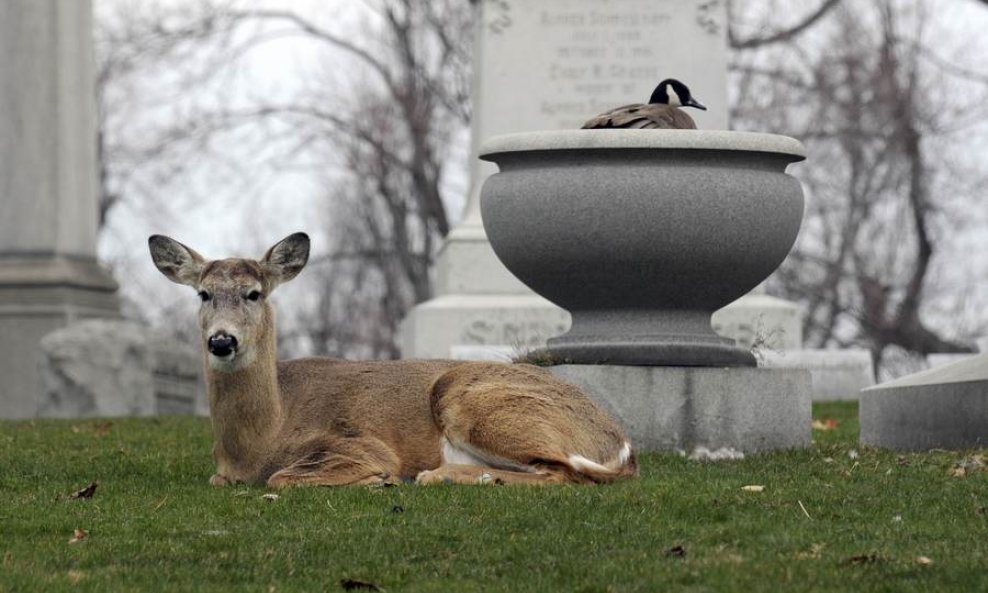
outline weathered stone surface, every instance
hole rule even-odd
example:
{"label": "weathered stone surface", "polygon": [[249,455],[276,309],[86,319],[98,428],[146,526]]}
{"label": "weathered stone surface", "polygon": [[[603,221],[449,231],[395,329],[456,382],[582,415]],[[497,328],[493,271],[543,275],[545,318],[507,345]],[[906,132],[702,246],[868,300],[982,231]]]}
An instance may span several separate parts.
{"label": "weathered stone surface", "polygon": [[743,368],[654,367],[599,365],[561,365],[549,368],[556,376],[582,387],[624,427],[635,446],[642,450],[676,450],[693,451],[699,446],[712,450],[728,448],[746,452],[805,447],[811,443],[810,377],[808,371]]}
{"label": "weathered stone surface", "polygon": [[788,368],[809,370],[812,380],[812,397],[814,401],[857,400],[861,389],[874,385],[874,369],[870,351],[864,350],[790,350],[780,351],[764,350],[758,354],[760,366],[764,368],[784,369]]}
{"label": "weathered stone surface", "polygon": [[40,371],[44,391],[37,406],[38,415],[48,417],[145,416],[160,413],[201,413],[202,388],[199,384],[199,361],[191,349],[137,323],[117,320],[89,320],[71,324],[46,335],[40,342],[44,356]]}
{"label": "weathered stone surface", "polygon": [[43,359],[38,340],[47,333],[70,322],[87,318],[120,316],[113,279],[96,262],[97,196],[95,74],[93,60],[91,6],[90,0],[6,0],[0,3],[0,146],[0,377],[0,418],[33,418],[42,387],[36,370]]}
{"label": "weathered stone surface", "polygon": [[936,448],[958,449],[988,446],[988,352],[868,388],[861,391],[859,403],[860,425],[860,439],[863,444],[894,449],[921,450]]}
{"label": "weathered stone surface", "polygon": [[[449,358],[458,356],[454,351],[460,346],[505,348],[524,353],[544,343],[547,338],[564,332],[570,325],[569,313],[534,294],[518,295],[445,295],[418,306],[417,312],[404,320],[400,331],[402,353],[416,353],[415,358]],[[461,357],[466,350],[458,350]]]}

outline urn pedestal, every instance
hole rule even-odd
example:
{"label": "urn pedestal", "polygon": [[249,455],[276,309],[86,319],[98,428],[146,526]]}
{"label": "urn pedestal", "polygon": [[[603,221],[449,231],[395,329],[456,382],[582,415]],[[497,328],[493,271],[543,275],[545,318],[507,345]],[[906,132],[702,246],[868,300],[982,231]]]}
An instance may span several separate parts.
{"label": "urn pedestal", "polygon": [[483,145],[480,158],[496,163],[500,171],[486,180],[480,197],[484,225],[494,251],[508,269],[533,290],[573,314],[570,332],[548,340],[546,351],[534,355],[558,363],[666,366],[756,366],[752,354],[713,332],[710,323],[712,313],[750,291],[782,263],[796,239],[803,213],[803,194],[798,180],[786,174],[787,165],[805,158],[801,143],[789,137],[741,132],[684,130],[578,130],[516,134],[494,137]]}

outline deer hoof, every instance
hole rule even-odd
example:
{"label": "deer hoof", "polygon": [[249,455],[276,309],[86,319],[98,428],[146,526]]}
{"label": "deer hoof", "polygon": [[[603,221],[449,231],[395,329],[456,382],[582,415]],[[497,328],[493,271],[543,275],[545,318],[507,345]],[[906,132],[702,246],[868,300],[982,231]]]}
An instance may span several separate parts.
{"label": "deer hoof", "polygon": [[232,483],[228,478],[219,474],[215,474],[210,477],[209,481],[210,485],[219,487],[220,486],[226,486]]}
{"label": "deer hoof", "polygon": [[451,478],[447,476],[444,472],[439,469],[434,470],[426,470],[419,473],[416,478],[415,482],[420,485],[443,484],[447,484],[452,483]]}

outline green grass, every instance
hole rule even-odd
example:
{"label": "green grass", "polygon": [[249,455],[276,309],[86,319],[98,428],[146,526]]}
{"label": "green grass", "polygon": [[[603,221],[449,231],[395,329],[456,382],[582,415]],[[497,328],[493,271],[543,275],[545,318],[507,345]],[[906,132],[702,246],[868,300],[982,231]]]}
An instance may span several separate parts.
{"label": "green grass", "polygon": [[[479,487],[308,488],[283,491],[274,503],[260,498],[266,490],[255,487],[211,488],[205,483],[211,472],[209,422],[194,417],[103,421],[0,422],[0,591],[172,591],[195,590],[279,591],[342,591],[341,578],[371,582],[386,591],[988,591],[988,472],[952,477],[953,463],[976,452],[897,453],[858,448],[856,405],[838,404],[816,407],[813,417],[838,419],[839,429],[813,433],[817,443],[808,450],[751,456],[741,462],[699,463],[671,454],[641,455],[642,479],[610,486],[529,488]],[[94,498],[79,501],[67,497],[93,480],[100,482]],[[69,545],[75,527],[89,531],[86,540]],[[742,491],[744,485],[765,485],[762,493]],[[933,560],[928,566],[915,561],[921,555]],[[669,551],[681,545],[685,556]]]}

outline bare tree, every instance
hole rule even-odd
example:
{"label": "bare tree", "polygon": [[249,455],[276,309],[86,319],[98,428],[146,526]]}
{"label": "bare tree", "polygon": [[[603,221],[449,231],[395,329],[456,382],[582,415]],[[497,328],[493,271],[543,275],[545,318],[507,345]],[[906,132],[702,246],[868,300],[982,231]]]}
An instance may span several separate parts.
{"label": "bare tree", "polygon": [[[818,6],[794,24],[785,28],[758,35],[754,35],[742,38],[736,31],[737,27],[734,18],[729,18],[729,25],[727,31],[729,46],[735,50],[748,50],[774,44],[789,42],[812,27],[838,5],[842,0],[823,0]],[[733,16],[733,3],[728,3],[729,11]]]}
{"label": "bare tree", "polygon": [[[790,43],[762,55],[740,54],[734,65],[739,96],[732,116],[738,126],[790,134],[802,139],[810,152],[810,165],[799,169],[809,197],[807,217],[799,243],[774,280],[773,287],[807,306],[805,334],[809,343],[818,347],[864,345],[870,348],[880,364],[887,353],[966,352],[972,350],[969,341],[986,328],[984,315],[961,328],[935,330],[926,317],[939,293],[931,281],[938,263],[937,255],[950,245],[951,232],[960,222],[949,215],[949,202],[961,196],[969,207],[975,200],[976,185],[960,186],[945,178],[950,159],[942,141],[959,127],[988,120],[988,113],[978,101],[955,99],[976,91],[985,94],[984,83],[929,59],[932,47],[926,3],[885,0],[866,12],[838,6],[817,45]],[[964,304],[955,300],[951,307],[959,310]]]}
{"label": "bare tree", "polygon": [[[397,357],[394,332],[410,306],[431,297],[430,269],[438,244],[450,229],[449,193],[458,190],[447,168],[454,143],[469,121],[469,67],[473,12],[470,4],[460,1],[369,0],[358,5],[346,3],[348,23],[289,10],[260,8],[216,1],[201,4],[195,14],[173,14],[159,7],[155,16],[129,15],[103,19],[101,83],[104,109],[100,147],[104,157],[102,213],[128,200],[146,202],[164,199],[161,184],[182,177],[180,168],[227,157],[212,150],[218,136],[242,135],[244,144],[256,143],[255,155],[263,155],[266,170],[308,166],[322,180],[328,206],[323,209],[332,248],[316,256],[308,276],[314,299],[281,325],[288,339],[282,342],[294,352],[373,357]],[[273,97],[257,91],[233,98],[222,89],[253,49],[287,37],[299,39],[316,48],[305,80],[290,95]],[[195,90],[207,99],[192,103],[179,97],[162,125],[132,136],[108,115],[125,102],[130,69],[148,70],[166,64],[179,88]],[[182,62],[185,49],[195,47],[207,60]],[[246,176],[256,183],[260,167],[254,167]],[[245,171],[244,163],[227,163],[231,170]]]}

